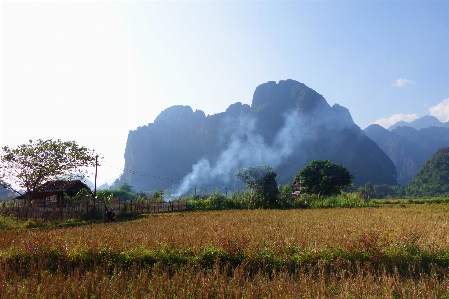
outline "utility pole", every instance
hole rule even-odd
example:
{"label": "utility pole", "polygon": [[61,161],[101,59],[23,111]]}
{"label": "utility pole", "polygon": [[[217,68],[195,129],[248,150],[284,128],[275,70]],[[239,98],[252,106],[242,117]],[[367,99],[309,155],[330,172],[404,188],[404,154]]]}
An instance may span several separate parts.
{"label": "utility pole", "polygon": [[94,210],[95,212],[96,202],[96,191],[97,175],[98,159],[98,155],[96,155],[95,160],[95,172],[94,189]]}

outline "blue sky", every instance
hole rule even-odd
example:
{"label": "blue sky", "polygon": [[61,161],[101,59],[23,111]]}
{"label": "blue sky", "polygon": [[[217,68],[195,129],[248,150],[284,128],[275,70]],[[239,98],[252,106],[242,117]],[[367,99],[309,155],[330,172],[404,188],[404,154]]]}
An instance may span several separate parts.
{"label": "blue sky", "polygon": [[41,2],[1,1],[1,145],[14,146],[34,138],[76,140],[79,144],[95,149],[104,156],[104,165],[99,174],[99,181],[111,182],[120,174],[128,132],[153,121],[162,110],[174,105],[188,105],[209,114],[221,112],[234,102],[251,103],[254,88],[265,82],[292,79],[302,82],[324,96],[330,105],[337,103],[349,109],[354,120],[362,129],[375,122],[387,127],[400,120],[410,121],[425,115],[434,115],[444,122],[449,120],[449,1],[163,1]]}

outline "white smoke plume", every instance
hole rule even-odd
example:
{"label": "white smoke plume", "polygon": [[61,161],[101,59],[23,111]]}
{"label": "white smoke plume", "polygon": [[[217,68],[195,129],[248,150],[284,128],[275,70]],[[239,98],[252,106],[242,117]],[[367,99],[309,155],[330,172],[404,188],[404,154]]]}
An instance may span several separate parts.
{"label": "white smoke plume", "polygon": [[191,191],[196,187],[200,187],[212,181],[219,181],[225,184],[235,179],[234,174],[241,168],[258,165],[267,164],[274,168],[278,166],[294,152],[295,146],[299,145],[300,139],[298,133],[299,122],[295,110],[283,116],[285,117],[284,126],[278,131],[271,145],[267,143],[261,135],[256,133],[256,120],[245,118],[238,121],[236,126],[235,119],[231,120],[236,129],[231,136],[229,145],[219,156],[215,164],[212,165],[208,159],[203,158],[199,162],[192,166],[192,172],[185,176],[171,196],[178,197]]}

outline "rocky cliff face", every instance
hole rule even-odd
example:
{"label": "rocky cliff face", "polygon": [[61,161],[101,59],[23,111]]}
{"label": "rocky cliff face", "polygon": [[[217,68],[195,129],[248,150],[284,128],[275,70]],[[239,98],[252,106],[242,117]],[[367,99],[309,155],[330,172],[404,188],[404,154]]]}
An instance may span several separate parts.
{"label": "rocky cliff face", "polygon": [[369,126],[364,130],[368,137],[375,141],[379,146],[391,159],[396,166],[398,177],[398,181],[401,185],[406,186],[409,180],[413,180],[422,165],[436,153],[439,148],[445,147],[449,146],[449,128],[439,127],[433,127],[423,128],[419,130],[408,126],[403,126],[397,127],[390,131],[376,124]]}
{"label": "rocky cliff face", "polygon": [[321,95],[303,84],[293,80],[269,82],[256,87],[251,106],[238,103],[231,105],[225,112],[207,116],[201,111],[193,111],[189,106],[174,106],[163,111],[154,122],[129,133],[125,154],[125,168],[133,170],[133,173],[126,172],[119,178],[119,183],[127,182],[140,190],[171,189],[174,194],[191,193],[194,187],[203,191],[213,191],[217,189],[222,192],[245,187],[233,176],[237,170],[244,167],[267,164],[273,167],[278,174],[278,183],[283,184],[293,181],[293,176],[306,164],[315,159],[327,159],[346,166],[355,177],[354,182],[356,186],[362,185],[369,181],[374,184],[396,184],[396,171],[393,163],[378,146],[354,123],[348,110],[336,104],[331,107]]}

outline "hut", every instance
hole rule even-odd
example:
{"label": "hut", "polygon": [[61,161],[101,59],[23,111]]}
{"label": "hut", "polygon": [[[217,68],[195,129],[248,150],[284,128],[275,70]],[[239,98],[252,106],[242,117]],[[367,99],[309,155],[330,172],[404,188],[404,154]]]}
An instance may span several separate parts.
{"label": "hut", "polygon": [[301,191],[300,193],[301,188],[300,184],[297,183],[295,179],[291,185],[291,192],[292,190],[291,196],[294,197],[300,197],[301,193]]}
{"label": "hut", "polygon": [[49,181],[43,184],[34,190],[35,191],[28,192],[15,198],[17,200],[22,200],[25,206],[29,206],[46,207],[50,206],[59,207],[64,207],[68,205],[68,201],[67,196],[71,198],[77,194],[81,189],[86,189],[88,193],[92,194],[92,192],[86,184],[79,180],[55,180],[53,181]]}

